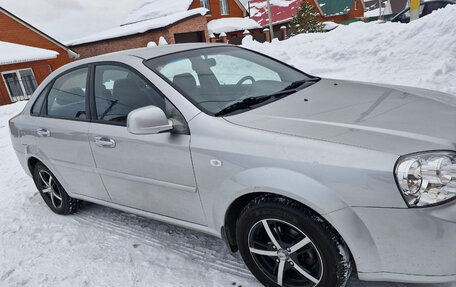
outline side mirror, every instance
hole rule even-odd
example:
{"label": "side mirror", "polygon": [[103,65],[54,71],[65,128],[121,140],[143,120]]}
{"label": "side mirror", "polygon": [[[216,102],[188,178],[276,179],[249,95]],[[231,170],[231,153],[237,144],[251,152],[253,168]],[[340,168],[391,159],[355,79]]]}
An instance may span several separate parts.
{"label": "side mirror", "polygon": [[127,129],[130,133],[135,134],[141,135],[148,134],[157,134],[161,132],[169,131],[173,129],[173,124],[171,120],[168,120],[164,112],[159,108],[155,106],[148,106],[131,111],[128,115],[127,120]]}

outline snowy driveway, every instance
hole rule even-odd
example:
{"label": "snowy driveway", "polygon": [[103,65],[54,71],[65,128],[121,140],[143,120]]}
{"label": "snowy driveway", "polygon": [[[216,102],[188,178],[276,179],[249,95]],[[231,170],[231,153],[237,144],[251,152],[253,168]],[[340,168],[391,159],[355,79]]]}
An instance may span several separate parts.
{"label": "snowy driveway", "polygon": [[[53,214],[47,207],[36,190],[31,179],[22,171],[10,144],[7,120],[21,110],[23,103],[0,107],[0,174],[0,286],[155,286],[159,287],[170,286],[188,287],[193,286],[260,286],[246,268],[238,255],[234,256],[229,253],[221,240],[203,234],[92,204],[86,205],[75,215],[64,217]],[[391,287],[431,286],[436,287],[447,287],[451,285],[412,285],[381,283],[364,283],[353,278],[348,286]]]}

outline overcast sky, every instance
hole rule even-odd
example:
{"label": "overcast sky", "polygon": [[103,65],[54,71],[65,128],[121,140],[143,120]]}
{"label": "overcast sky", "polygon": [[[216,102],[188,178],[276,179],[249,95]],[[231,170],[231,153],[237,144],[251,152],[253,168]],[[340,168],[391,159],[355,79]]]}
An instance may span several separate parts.
{"label": "overcast sky", "polygon": [[137,0],[0,0],[0,6],[4,8],[49,35],[62,42],[68,41],[113,27],[119,25],[136,3]]}

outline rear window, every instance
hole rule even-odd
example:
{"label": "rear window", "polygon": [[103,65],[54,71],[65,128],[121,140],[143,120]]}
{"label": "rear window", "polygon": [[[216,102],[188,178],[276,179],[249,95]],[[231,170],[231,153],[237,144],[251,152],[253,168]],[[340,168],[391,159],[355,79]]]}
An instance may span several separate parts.
{"label": "rear window", "polygon": [[65,74],[56,79],[48,95],[46,106],[47,115],[50,116],[69,119],[87,119],[86,110],[86,97],[88,68],[82,68]]}

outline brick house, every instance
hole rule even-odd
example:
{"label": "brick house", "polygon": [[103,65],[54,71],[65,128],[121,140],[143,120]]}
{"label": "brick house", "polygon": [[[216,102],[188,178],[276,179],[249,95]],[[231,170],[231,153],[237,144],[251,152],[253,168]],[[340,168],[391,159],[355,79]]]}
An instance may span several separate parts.
{"label": "brick house", "polygon": [[207,17],[208,22],[217,19],[232,17],[237,17],[242,18],[248,16],[248,12],[243,3],[239,0],[193,0],[190,6],[190,9],[194,9],[196,8],[203,7],[209,10]]}
{"label": "brick house", "polygon": [[142,47],[146,47],[149,42],[153,42],[158,43],[162,36],[169,44],[192,42],[209,42],[208,21],[224,18],[233,18],[240,19],[247,16],[247,10],[240,0],[176,0],[165,2],[161,0],[140,0],[136,6],[130,13],[122,24],[118,27],[66,43],[83,58],[111,52]]}
{"label": "brick house", "polygon": [[61,43],[6,10],[0,7],[0,49],[0,105],[8,104],[19,100],[28,99],[40,83],[54,70],[68,63],[73,59],[77,58],[78,55]]}
{"label": "brick house", "polygon": [[161,37],[169,44],[193,42],[209,42],[209,37],[207,29],[207,22],[206,15],[209,11],[203,7],[192,8],[194,0],[175,0],[171,1],[153,0],[140,0],[121,25],[117,27],[65,43],[84,58],[90,57],[106,53],[114,52],[122,50],[145,47],[151,42],[159,43]]}

